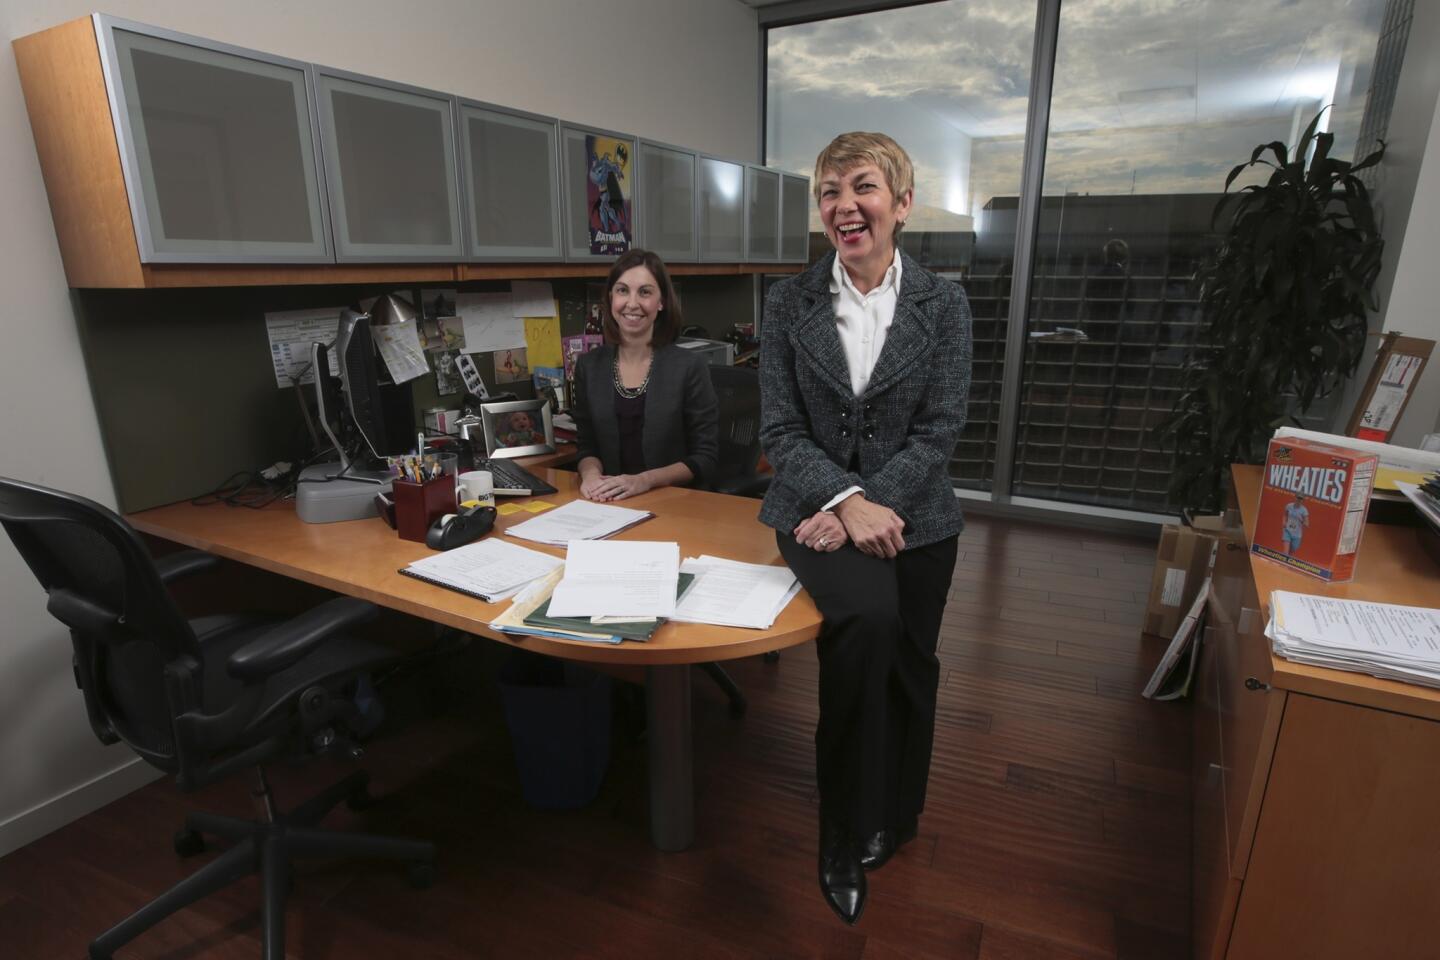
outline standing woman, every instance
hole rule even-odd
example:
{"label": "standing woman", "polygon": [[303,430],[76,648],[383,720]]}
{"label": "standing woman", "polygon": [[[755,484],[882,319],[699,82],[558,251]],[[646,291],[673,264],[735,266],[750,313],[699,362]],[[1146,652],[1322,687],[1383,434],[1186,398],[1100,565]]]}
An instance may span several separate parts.
{"label": "standing woman", "polygon": [[835,138],[816,159],[815,189],[824,230],[835,250],[800,275],[776,284],[767,298],[761,335],[762,443],[776,474],[760,512],[761,521],[775,528],[780,551],[824,617],[817,645],[820,665],[816,763],[821,805],[820,886],[828,903],[846,923],[856,923],[866,902],[866,870],[876,869],[915,835],[928,780],[939,673],[936,645],[963,522],[946,468],[965,422],[972,350],[969,306],[960,286],[936,277],[899,249],[895,240],[913,206],[913,166],[904,149],[882,133],[848,133]]}
{"label": "standing woman", "polygon": [[575,415],[582,497],[597,501],[621,500],[662,486],[699,484],[715,469],[718,452],[718,403],[705,360],[673,344],[681,325],[680,306],[662,260],[651,252],[634,248],[618,258],[608,274],[601,324],[607,345],[582,355],[575,366]]}

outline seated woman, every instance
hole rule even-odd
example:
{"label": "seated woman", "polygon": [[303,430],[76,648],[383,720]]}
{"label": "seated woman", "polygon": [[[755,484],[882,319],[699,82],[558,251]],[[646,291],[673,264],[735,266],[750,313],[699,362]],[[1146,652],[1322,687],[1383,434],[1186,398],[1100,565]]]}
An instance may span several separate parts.
{"label": "seated woman", "polygon": [[680,307],[662,260],[653,253],[633,248],[618,259],[609,272],[601,316],[606,345],[581,356],[576,364],[574,409],[582,496],[595,501],[621,500],[662,486],[699,484],[714,470],[718,452],[718,403],[705,361],[673,344],[681,324]]}

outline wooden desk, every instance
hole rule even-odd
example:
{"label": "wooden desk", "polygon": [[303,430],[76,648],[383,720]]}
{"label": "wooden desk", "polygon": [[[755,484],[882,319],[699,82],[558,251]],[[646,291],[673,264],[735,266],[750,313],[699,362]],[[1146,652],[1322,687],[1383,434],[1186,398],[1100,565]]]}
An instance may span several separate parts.
{"label": "wooden desk", "polygon": [[[800,644],[815,637],[821,619],[807,593],[800,592],[769,630],[758,631],[694,624],[665,624],[648,643],[598,644],[496,634],[487,625],[509,605],[488,603],[398,574],[399,567],[434,552],[422,544],[401,540],[379,518],[328,524],[303,524],[288,503],[257,511],[180,503],[132,514],[127,518],[137,530],[454,628],[533,651],[572,660],[645,666],[648,688],[651,821],[652,840],[663,850],[685,849],[693,838],[693,781],[689,665],[745,657]],[[678,488],[664,488],[624,503],[656,513],[655,518],[622,533],[616,539],[678,541],[683,556],[710,554],[752,563],[778,563],[779,557],[773,532],[757,522],[759,501]],[[578,476],[572,472],[529,466],[560,491],[542,499],[559,504],[578,497]],[[534,515],[520,512],[497,520],[499,532]],[[563,556],[563,549],[516,541],[535,549]]]}
{"label": "wooden desk", "polygon": [[1440,690],[1286,661],[1273,655],[1264,632],[1272,590],[1282,590],[1418,606],[1440,605],[1440,568],[1422,552],[1414,528],[1370,524],[1363,535],[1356,576],[1350,583],[1329,585],[1248,553],[1256,522],[1261,467],[1235,467],[1233,473],[1242,524],[1222,534],[1213,583],[1215,592],[1196,680],[1194,850],[1195,956],[1202,959],[1440,957],[1440,917],[1434,909],[1435,890],[1440,887],[1440,818],[1434,815],[1440,788]]}

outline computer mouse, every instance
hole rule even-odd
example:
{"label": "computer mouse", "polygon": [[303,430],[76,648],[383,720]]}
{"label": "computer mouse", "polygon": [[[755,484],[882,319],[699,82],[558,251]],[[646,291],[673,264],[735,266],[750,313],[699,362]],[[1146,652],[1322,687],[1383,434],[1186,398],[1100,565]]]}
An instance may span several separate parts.
{"label": "computer mouse", "polygon": [[437,550],[448,550],[472,542],[488,533],[493,527],[497,514],[495,507],[478,505],[452,515],[447,515],[434,523],[427,532],[426,545]]}

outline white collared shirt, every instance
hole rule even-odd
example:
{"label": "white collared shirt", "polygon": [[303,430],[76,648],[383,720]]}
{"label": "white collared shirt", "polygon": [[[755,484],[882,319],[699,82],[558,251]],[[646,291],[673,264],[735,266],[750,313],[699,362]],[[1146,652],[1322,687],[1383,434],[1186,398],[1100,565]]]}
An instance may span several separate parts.
{"label": "white collared shirt", "polygon": [[[902,265],[898,246],[891,264],[878,286],[863,295],[856,288],[837,255],[833,265],[830,292],[837,330],[846,358],[853,393],[858,398],[865,392],[893,321],[901,280]],[[838,503],[855,493],[864,491],[860,486],[851,486],[838,494],[825,504],[822,510],[829,511]]]}
{"label": "white collared shirt", "polygon": [[901,257],[897,246],[891,264],[878,286],[863,295],[857,290],[837,255],[833,266],[830,291],[838,333],[847,361],[852,389],[857,398],[864,393],[882,350],[893,319],[901,281]]}

